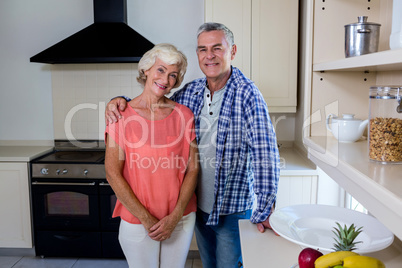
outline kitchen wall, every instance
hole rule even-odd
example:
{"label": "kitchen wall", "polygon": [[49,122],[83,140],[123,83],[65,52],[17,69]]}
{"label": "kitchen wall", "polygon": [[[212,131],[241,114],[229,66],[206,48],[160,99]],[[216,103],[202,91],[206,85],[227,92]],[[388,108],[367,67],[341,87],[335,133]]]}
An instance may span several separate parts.
{"label": "kitchen wall", "polygon": [[[103,84],[111,89],[108,93],[93,94],[93,81],[86,80],[92,86],[88,89],[85,84],[73,86],[69,78],[76,79],[77,75],[70,74],[85,67],[87,72],[79,76],[86,76],[90,70],[97,70],[99,75],[111,78],[120,67],[121,71],[126,68],[108,64],[95,66],[89,65],[82,66],[52,65],[28,62],[30,57],[74,33],[93,23],[93,0],[1,0],[0,5],[0,101],[0,140],[53,140],[55,136],[53,129],[53,104],[56,116],[59,114],[59,103],[69,102],[73,97],[75,102],[86,103],[91,94],[93,103],[106,101],[122,90],[115,90],[127,81],[108,80],[108,84]],[[203,0],[194,0],[190,1],[182,0],[169,1],[157,0],[148,1],[128,0],[128,24],[154,43],[167,42],[175,43],[188,57],[189,65],[186,82],[202,75],[199,70],[195,53],[196,40],[195,35],[197,27],[203,22]],[[58,102],[52,104],[52,84],[60,86],[60,80],[51,81],[53,72],[56,78],[61,71],[65,79],[62,85],[63,95],[58,94],[60,87],[56,88],[53,96]],[[84,115],[77,113],[78,120],[82,120]],[[66,96],[72,97],[69,99],[57,99]],[[120,77],[126,76],[121,72]],[[132,82],[133,88],[137,86]],[[54,121],[60,122],[60,118]],[[128,69],[133,70],[131,65]]]}
{"label": "kitchen wall", "polygon": [[42,0],[33,1],[25,0],[2,0],[0,4],[0,116],[0,140],[23,140],[27,139],[40,140],[53,140],[53,134],[50,65],[29,63],[29,58],[38,52],[60,40],[65,36],[73,33],[79,29],[90,24],[94,17],[90,12],[92,4],[90,0],[74,0],[64,1]]}
{"label": "kitchen wall", "polygon": [[[122,94],[134,96],[140,93],[141,89],[136,82],[136,64],[102,64],[52,65],[29,62],[29,58],[59,41],[93,23],[93,0],[1,0],[0,5],[0,88],[0,141],[17,141],[30,140],[47,141],[62,138],[103,138],[103,107],[111,97]],[[154,43],[168,42],[174,44],[188,56],[189,66],[184,82],[200,77],[203,73],[199,70],[195,52],[196,40],[195,34],[198,27],[204,20],[204,0],[198,0],[151,0],[147,1],[127,0],[128,12],[128,24]],[[276,128],[279,141],[294,141],[295,114],[272,114],[271,117]]]}

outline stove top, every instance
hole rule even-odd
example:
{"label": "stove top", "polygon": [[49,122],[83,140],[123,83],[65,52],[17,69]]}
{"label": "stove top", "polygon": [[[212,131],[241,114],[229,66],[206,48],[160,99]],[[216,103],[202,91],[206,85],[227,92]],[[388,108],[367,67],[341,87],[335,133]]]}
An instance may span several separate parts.
{"label": "stove top", "polygon": [[70,144],[64,142],[63,146],[57,146],[57,143],[54,151],[31,161],[31,174],[33,178],[57,178],[61,179],[74,178],[86,179],[95,178],[105,179],[105,173],[104,163],[105,153],[105,149],[98,146],[87,148],[89,147],[84,147],[70,146]]}
{"label": "stove top", "polygon": [[77,150],[72,151],[55,151],[38,159],[33,162],[38,163],[86,163],[93,164],[104,163],[105,151],[89,151],[85,150],[83,151]]}

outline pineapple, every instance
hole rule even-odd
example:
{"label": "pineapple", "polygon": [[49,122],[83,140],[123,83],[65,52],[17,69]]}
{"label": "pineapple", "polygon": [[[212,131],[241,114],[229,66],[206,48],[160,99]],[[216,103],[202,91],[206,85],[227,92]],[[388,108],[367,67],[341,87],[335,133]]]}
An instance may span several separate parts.
{"label": "pineapple", "polygon": [[354,242],[355,238],[362,232],[362,227],[361,227],[356,230],[356,228],[353,223],[348,229],[345,223],[344,229],[337,221],[336,223],[338,227],[338,228],[334,227],[335,231],[331,231],[337,236],[334,239],[336,242],[333,249],[336,251],[352,251],[356,249],[355,245],[362,242],[363,241]]}

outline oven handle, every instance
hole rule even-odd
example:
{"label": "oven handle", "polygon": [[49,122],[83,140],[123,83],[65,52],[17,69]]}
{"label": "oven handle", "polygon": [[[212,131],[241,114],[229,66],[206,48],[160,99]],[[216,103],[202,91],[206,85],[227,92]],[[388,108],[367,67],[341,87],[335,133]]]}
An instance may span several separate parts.
{"label": "oven handle", "polygon": [[93,186],[97,183],[94,182],[88,183],[65,183],[49,182],[39,182],[36,181],[32,182],[32,185],[52,185],[69,186]]}
{"label": "oven handle", "polygon": [[110,184],[106,182],[100,182],[99,185],[102,186],[110,186]]}

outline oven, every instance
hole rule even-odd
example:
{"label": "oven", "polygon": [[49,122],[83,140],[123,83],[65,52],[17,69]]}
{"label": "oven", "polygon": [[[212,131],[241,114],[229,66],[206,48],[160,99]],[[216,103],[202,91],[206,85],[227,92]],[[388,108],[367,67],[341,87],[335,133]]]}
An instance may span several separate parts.
{"label": "oven", "polygon": [[35,251],[37,256],[48,257],[72,257],[123,258],[124,256],[118,241],[119,218],[112,218],[112,214],[116,200],[116,196],[105,178],[104,159],[104,149],[59,149],[56,145],[56,150],[48,154],[33,160],[31,164],[31,188]]}

